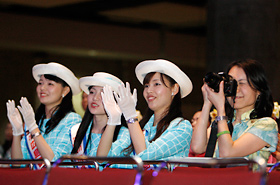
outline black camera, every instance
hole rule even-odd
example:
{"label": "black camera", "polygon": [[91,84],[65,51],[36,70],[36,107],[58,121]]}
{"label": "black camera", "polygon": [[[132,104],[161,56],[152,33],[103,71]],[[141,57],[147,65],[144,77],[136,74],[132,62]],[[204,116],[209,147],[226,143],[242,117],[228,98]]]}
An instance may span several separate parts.
{"label": "black camera", "polygon": [[212,88],[215,92],[219,92],[219,85],[221,81],[224,81],[224,92],[225,96],[235,96],[236,94],[237,86],[237,82],[232,76],[228,75],[223,72],[218,73],[218,74],[211,72],[210,72],[205,75],[205,79],[204,80],[210,88]]}

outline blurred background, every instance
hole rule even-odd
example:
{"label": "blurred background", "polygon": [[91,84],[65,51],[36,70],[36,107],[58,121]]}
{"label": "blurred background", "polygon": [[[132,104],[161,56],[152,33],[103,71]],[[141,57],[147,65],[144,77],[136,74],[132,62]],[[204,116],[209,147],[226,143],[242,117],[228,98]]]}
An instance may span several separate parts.
{"label": "blurred background", "polygon": [[[7,124],[6,101],[13,98],[17,104],[22,96],[26,96],[36,110],[39,104],[36,93],[36,83],[32,76],[32,68],[35,64],[55,61],[68,67],[79,77],[88,76],[99,71],[107,72],[115,75],[124,81],[129,81],[132,87],[138,88],[138,102],[137,109],[144,113],[146,107],[146,103],[142,95],[143,88],[136,78],[134,71],[136,65],[143,60],[163,58],[172,61],[182,69],[192,80],[194,88],[191,94],[183,99],[183,111],[185,118],[191,120],[192,115],[201,108],[202,102],[201,88],[205,74],[211,71],[215,72],[224,71],[228,63],[234,60],[246,58],[256,59],[264,65],[273,94],[274,101],[279,101],[280,96],[279,66],[280,50],[279,46],[280,36],[279,28],[280,24],[280,0],[171,0],[167,1],[155,0],[120,0],[116,1],[96,0],[0,0],[0,80],[1,84],[0,105],[0,142],[3,141],[5,124]],[[82,114],[81,94],[74,97],[76,111]]]}

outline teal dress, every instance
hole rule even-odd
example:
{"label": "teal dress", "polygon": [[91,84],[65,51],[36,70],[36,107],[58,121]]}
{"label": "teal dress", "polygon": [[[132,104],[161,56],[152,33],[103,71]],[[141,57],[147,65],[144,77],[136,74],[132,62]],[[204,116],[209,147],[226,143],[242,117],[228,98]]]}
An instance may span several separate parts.
{"label": "teal dress", "polygon": [[[42,135],[45,140],[51,148],[54,153],[54,157],[51,161],[55,161],[63,155],[68,154],[70,154],[72,149],[71,140],[70,142],[69,135],[70,129],[72,126],[81,122],[81,118],[79,114],[72,112],[71,112],[66,115],[52,131],[47,134],[45,134],[46,128],[46,124],[49,119],[44,119],[42,125],[40,129]],[[23,157],[23,159],[32,159],[32,158],[27,148],[26,141],[25,137],[23,137],[21,141],[21,146]]]}
{"label": "teal dress", "polygon": [[[264,147],[258,151],[243,157],[249,157],[247,158],[252,159],[258,156],[259,156],[263,158],[267,161],[271,153],[271,152],[275,152],[278,141],[278,127],[276,121],[270,117],[266,117],[258,119],[250,119],[250,113],[254,110],[251,110],[247,112],[242,114],[240,123],[235,124],[233,128],[232,139],[234,141],[241,137],[242,135],[246,133],[250,133],[256,136],[257,136],[270,145],[265,147]],[[214,157],[219,157],[219,150],[217,145]]]}
{"label": "teal dress", "polygon": [[[97,149],[100,142],[100,141],[102,134],[93,133],[90,131],[90,127],[89,127],[86,134],[86,138],[88,138],[90,133],[90,140],[86,149],[85,153],[84,153],[85,155],[95,157],[96,155]],[[126,132],[126,130],[129,130],[125,127],[121,127],[121,129],[120,130],[116,141],[121,137],[122,133]]]}
{"label": "teal dress", "polygon": [[[91,157],[96,157],[98,146],[100,142],[102,134],[100,133],[92,133],[91,131],[93,122],[92,120],[86,132],[86,134],[84,137],[80,147],[78,151],[78,155],[85,155]],[[78,125],[76,125],[71,128],[71,132],[69,134],[69,140],[71,140],[72,147],[74,144],[74,140],[75,138],[80,125],[79,123]],[[121,127],[119,131],[119,133],[117,139],[117,141],[120,137],[127,129],[126,127]],[[101,171],[103,170],[103,166],[107,164],[105,163],[99,163],[99,170]],[[87,166],[82,166],[85,168],[94,168],[94,165],[85,165]],[[86,143],[88,143],[87,147],[86,148]]]}
{"label": "teal dress", "polygon": [[[190,146],[191,139],[192,135],[192,127],[189,121],[182,118],[177,118],[172,121],[167,129],[163,132],[161,136],[154,141],[150,141],[155,137],[157,126],[153,126],[154,118],[154,114],[149,120],[143,129],[143,133],[145,137],[146,149],[137,155],[133,152],[128,155],[133,156],[139,156],[143,160],[161,160],[172,159],[177,158],[188,157]],[[108,156],[125,156],[125,152],[123,150],[131,144],[130,136],[128,129],[122,133],[122,137],[120,139],[113,143],[110,151]],[[123,165],[115,165],[118,167],[131,168],[131,167]]]}

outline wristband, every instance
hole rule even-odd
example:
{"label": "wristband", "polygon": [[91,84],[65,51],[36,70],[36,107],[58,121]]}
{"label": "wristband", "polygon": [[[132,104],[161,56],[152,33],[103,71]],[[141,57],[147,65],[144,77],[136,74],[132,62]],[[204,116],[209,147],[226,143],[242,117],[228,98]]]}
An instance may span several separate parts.
{"label": "wristband", "polygon": [[136,116],[135,118],[131,118],[127,120],[128,121],[126,122],[131,124],[139,120],[138,119]]}
{"label": "wristband", "polygon": [[216,116],[215,120],[218,122],[218,121],[225,120],[226,120],[227,122],[228,118],[227,116]]}
{"label": "wristband", "polygon": [[31,134],[31,138],[34,138],[42,134],[41,133],[40,131],[38,132],[37,132],[33,134]]}
{"label": "wristband", "polygon": [[224,134],[230,134],[230,131],[221,131],[223,132],[219,132],[217,135],[217,137],[218,137]]}

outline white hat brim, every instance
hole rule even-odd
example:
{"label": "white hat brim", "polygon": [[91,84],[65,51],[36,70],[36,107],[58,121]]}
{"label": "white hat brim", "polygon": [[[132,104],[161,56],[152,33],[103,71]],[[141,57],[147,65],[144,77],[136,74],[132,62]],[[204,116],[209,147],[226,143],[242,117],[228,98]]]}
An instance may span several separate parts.
{"label": "white hat brim", "polygon": [[34,66],[33,65],[32,71],[33,77],[38,83],[41,75],[49,74],[57,77],[65,81],[70,87],[73,94],[74,95],[75,95],[82,91],[81,90],[79,87],[79,81],[73,73],[73,72],[66,67],[60,64],[53,62],[51,62],[47,64],[38,64]]}
{"label": "white hat brim", "polygon": [[141,84],[143,84],[144,79],[147,74],[153,72],[157,72],[165,74],[174,79],[178,84],[180,86],[181,98],[183,98],[190,94],[193,88],[192,82],[191,81],[187,75],[177,66],[171,62],[163,59],[160,59],[156,60],[146,60],[141,62],[136,66],[135,71],[137,77]]}
{"label": "white hat brim", "polygon": [[87,89],[91,86],[102,86],[108,85],[112,87],[112,90],[116,92],[117,93],[119,93],[118,86],[124,83],[121,80],[115,76],[108,73],[102,72],[98,72],[91,76],[83,77],[79,79],[80,88],[86,93],[89,94],[89,89]]}

